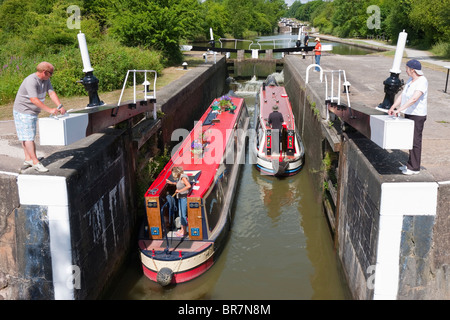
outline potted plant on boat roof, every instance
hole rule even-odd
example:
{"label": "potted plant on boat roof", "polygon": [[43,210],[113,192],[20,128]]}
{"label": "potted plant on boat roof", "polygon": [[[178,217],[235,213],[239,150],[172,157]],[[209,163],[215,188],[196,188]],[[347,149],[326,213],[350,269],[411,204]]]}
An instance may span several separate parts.
{"label": "potted plant on boat roof", "polygon": [[231,97],[225,95],[221,97],[221,98],[219,101],[219,105],[222,111],[229,111],[233,112],[236,108],[236,106],[234,106],[232,102]]}
{"label": "potted plant on boat roof", "polygon": [[197,139],[196,139],[192,142],[191,147],[191,151],[193,155],[201,155],[203,152],[203,146],[202,142]]}

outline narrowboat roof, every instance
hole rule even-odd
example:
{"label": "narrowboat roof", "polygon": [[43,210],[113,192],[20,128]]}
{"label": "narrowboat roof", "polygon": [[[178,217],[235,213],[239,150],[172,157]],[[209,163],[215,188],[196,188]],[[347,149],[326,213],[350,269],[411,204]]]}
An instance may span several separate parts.
{"label": "narrowboat roof", "polygon": [[284,87],[280,86],[265,86],[265,91],[263,86],[260,91],[260,116],[263,120],[267,119],[272,111],[272,107],[276,104],[279,108],[278,111],[283,114],[283,118],[288,130],[295,130],[294,118],[292,112],[291,105],[288,96]]}
{"label": "narrowboat roof", "polygon": [[[236,108],[233,113],[226,110],[218,114],[215,110],[221,98],[216,98],[211,104],[189,134],[184,140],[147,191],[145,197],[158,197],[163,190],[167,179],[171,178],[171,170],[173,166],[181,166],[187,176],[196,176],[196,182],[193,187],[189,197],[203,197],[206,192],[213,181],[217,170],[218,170],[230,136],[244,105],[244,98],[228,97]],[[198,142],[202,138],[207,142],[203,150],[203,156],[195,153],[194,142]],[[196,146],[200,147],[201,144]]]}

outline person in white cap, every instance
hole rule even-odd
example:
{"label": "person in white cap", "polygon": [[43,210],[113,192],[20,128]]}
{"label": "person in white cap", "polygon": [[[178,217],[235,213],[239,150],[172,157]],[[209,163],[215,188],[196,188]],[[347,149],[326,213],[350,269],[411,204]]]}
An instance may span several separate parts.
{"label": "person in white cap", "polygon": [[422,135],[424,126],[427,116],[427,108],[428,82],[423,73],[421,63],[414,59],[408,61],[406,65],[406,74],[410,77],[405,86],[401,95],[398,96],[391,107],[388,112],[389,115],[397,115],[401,112],[405,113],[405,117],[414,121],[414,129],[413,148],[409,153],[409,158],[407,164],[398,168],[406,175],[418,174],[420,171],[422,144]]}

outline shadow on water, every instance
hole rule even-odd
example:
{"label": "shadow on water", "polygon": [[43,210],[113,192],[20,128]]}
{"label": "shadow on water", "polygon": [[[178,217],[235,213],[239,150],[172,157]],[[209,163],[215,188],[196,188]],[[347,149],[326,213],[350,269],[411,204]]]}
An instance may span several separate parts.
{"label": "shadow on water", "polygon": [[[251,164],[246,163],[242,166],[233,206],[234,216],[232,227],[226,247],[216,264],[202,276],[189,282],[164,289],[143,276],[138,254],[133,255],[128,269],[106,298],[111,299],[186,300],[201,299],[223,300],[253,299],[290,300],[294,299],[311,300],[340,300],[351,299],[346,283],[342,275],[327,222],[322,211],[321,203],[312,184],[307,162],[299,174],[287,178],[279,179],[263,175]],[[244,95],[252,119],[256,94]]]}

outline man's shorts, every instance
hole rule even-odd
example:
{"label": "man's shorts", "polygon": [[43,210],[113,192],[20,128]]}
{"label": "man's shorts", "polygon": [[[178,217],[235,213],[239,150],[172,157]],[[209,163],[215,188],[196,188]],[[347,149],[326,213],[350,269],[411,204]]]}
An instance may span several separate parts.
{"label": "man's shorts", "polygon": [[13,110],[13,112],[18,140],[21,141],[34,141],[36,134],[37,115],[32,115],[20,113]]}

